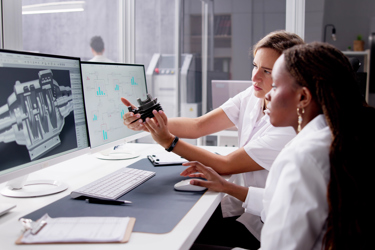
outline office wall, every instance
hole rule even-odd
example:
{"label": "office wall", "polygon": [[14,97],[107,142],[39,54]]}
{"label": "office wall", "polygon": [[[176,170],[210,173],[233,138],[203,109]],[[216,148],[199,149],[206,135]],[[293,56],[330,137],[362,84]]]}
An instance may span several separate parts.
{"label": "office wall", "polygon": [[[365,42],[365,49],[369,49],[369,35],[373,32],[375,32],[375,0],[361,0],[357,1],[347,0],[325,0],[324,20],[323,25],[332,24],[336,26],[337,41],[333,41],[329,38],[330,34],[330,29],[327,30],[327,42],[328,42],[341,50],[347,50],[348,46],[353,47],[353,42],[357,37],[358,35],[362,35],[363,39]],[[375,93],[369,93],[369,104],[375,107]],[[361,71],[362,67],[358,70]]]}
{"label": "office wall", "polygon": [[[253,58],[251,54],[248,53],[252,46],[258,42],[263,37],[270,32],[276,30],[285,29],[286,1],[280,0],[214,0],[215,13],[231,13],[232,17],[232,25],[233,29],[232,40],[232,79],[243,80],[251,79],[252,62]],[[305,11],[305,42],[322,41],[322,33],[324,10],[326,0],[306,0]]]}
{"label": "office wall", "polygon": [[323,37],[322,38],[323,32],[323,23],[325,0],[306,0],[305,3],[305,35],[304,40],[309,43],[309,42],[318,41],[322,41]]}
{"label": "office wall", "polygon": [[[336,26],[337,41],[333,42],[330,38],[326,40],[341,50],[347,50],[348,46],[353,47],[353,40],[355,40],[358,35],[362,35],[363,39],[365,42],[365,49],[368,49],[368,38],[370,33],[371,25],[375,16],[375,0],[361,0],[357,1],[347,0],[325,0],[324,25],[328,24],[332,24]],[[331,31],[327,28],[327,39]],[[372,27],[373,30],[375,27]],[[375,32],[375,30],[371,31]]]}
{"label": "office wall", "polygon": [[[275,30],[285,29],[285,23],[286,1],[282,0],[214,0],[214,14],[231,14],[232,33],[231,48],[230,50],[218,48],[214,51],[215,56],[224,57],[231,57],[232,79],[239,80],[251,80],[252,62],[253,59],[250,50],[254,44],[268,33]],[[200,1],[189,1],[185,0],[185,7],[184,39],[185,41],[184,50],[189,51],[189,44],[186,44],[186,41],[189,36],[189,29],[190,31],[188,16],[190,14],[198,15],[201,14],[201,5]]]}

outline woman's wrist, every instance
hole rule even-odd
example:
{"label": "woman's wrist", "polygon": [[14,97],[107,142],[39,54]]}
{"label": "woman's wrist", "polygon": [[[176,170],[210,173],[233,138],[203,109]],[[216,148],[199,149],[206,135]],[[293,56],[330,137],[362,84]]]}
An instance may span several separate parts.
{"label": "woman's wrist", "polygon": [[248,192],[248,188],[243,186],[237,185],[233,183],[229,182],[227,182],[225,186],[225,193],[226,193],[238,199],[243,202],[245,202],[247,195]]}
{"label": "woman's wrist", "polygon": [[177,136],[175,136],[172,142],[169,147],[165,148],[166,150],[166,151],[170,152],[173,151],[173,150],[177,143],[179,139]]}
{"label": "woman's wrist", "polygon": [[174,139],[174,135],[173,135],[169,133],[167,137],[166,135],[163,139],[163,137],[159,138],[162,140],[158,141],[160,145],[164,148],[168,148],[172,143]]}
{"label": "woman's wrist", "polygon": [[163,136],[154,138],[156,142],[164,148],[166,148],[170,146],[170,145],[174,139],[174,135],[170,134],[169,135],[162,137]]}

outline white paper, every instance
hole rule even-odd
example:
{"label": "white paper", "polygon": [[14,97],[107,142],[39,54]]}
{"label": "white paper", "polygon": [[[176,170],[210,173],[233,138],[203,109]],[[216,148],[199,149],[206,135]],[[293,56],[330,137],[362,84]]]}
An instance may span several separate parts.
{"label": "white paper", "polygon": [[50,218],[46,213],[40,220],[46,221],[47,225],[39,231],[36,235],[32,235],[30,231],[25,232],[21,242],[25,243],[71,242],[119,242],[124,238],[125,232],[129,222],[129,217],[72,217]]}

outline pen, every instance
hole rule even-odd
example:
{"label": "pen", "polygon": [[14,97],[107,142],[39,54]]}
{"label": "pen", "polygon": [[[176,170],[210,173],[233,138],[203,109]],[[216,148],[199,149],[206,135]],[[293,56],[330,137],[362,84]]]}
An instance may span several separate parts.
{"label": "pen", "polygon": [[108,200],[92,198],[86,199],[86,202],[89,203],[102,204],[117,205],[128,204],[132,203],[131,201],[123,200]]}

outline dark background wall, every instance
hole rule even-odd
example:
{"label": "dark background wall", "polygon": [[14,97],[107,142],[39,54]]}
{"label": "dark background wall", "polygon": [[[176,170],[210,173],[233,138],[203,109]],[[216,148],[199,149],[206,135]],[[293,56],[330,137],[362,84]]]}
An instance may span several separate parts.
{"label": "dark background wall", "polygon": [[[333,42],[330,38],[326,40],[341,50],[347,50],[348,46],[353,47],[353,42],[360,34],[365,42],[365,49],[368,49],[368,39],[370,32],[375,32],[375,0],[359,0],[355,1],[347,0],[325,0],[324,13],[324,25],[329,24],[336,25],[337,41]],[[327,29],[327,38],[329,34],[330,29]]]}

